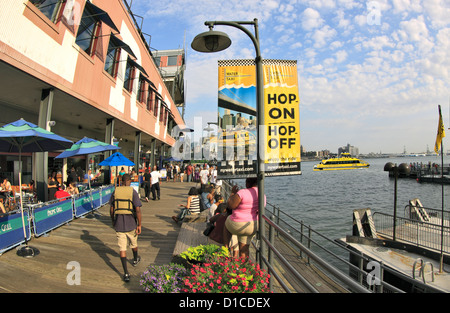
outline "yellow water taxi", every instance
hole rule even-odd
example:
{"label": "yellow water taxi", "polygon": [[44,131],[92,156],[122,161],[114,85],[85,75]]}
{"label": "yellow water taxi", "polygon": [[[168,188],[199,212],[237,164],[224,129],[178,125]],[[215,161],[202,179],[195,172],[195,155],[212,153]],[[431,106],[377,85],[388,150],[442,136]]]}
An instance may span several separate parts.
{"label": "yellow water taxi", "polygon": [[314,166],[314,171],[331,170],[346,170],[351,169],[368,168],[370,164],[357,158],[352,157],[349,153],[342,153],[340,157],[327,159],[323,160],[318,164]]}

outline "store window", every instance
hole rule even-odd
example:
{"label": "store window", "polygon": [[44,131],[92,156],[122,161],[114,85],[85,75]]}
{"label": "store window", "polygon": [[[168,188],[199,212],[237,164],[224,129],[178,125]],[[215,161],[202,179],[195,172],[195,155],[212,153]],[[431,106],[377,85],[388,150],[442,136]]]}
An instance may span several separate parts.
{"label": "store window", "polygon": [[29,1],[50,20],[54,23],[56,23],[59,19],[63,11],[66,0],[29,0]]}

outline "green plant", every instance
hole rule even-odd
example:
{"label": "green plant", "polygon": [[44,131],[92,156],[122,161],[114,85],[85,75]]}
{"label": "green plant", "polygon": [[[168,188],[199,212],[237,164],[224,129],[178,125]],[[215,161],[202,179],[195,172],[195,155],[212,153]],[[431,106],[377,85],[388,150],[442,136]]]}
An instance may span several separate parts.
{"label": "green plant", "polygon": [[261,269],[259,265],[255,264],[250,259],[232,259],[221,257],[213,260],[209,263],[205,263],[201,266],[195,265],[192,268],[189,275],[184,278],[184,285],[183,292],[194,293],[243,293],[255,293],[270,292],[268,285],[270,275]]}
{"label": "green plant", "polygon": [[208,245],[200,245],[195,247],[191,247],[186,250],[180,254],[180,257],[189,261],[203,262],[207,261],[213,257],[228,257],[229,254],[227,249],[214,244],[210,244]]}
{"label": "green plant", "polygon": [[142,273],[140,282],[140,286],[142,286],[145,292],[158,293],[179,293],[183,284],[183,279],[186,274],[187,270],[182,266],[178,264],[171,263],[167,265],[151,265]]}

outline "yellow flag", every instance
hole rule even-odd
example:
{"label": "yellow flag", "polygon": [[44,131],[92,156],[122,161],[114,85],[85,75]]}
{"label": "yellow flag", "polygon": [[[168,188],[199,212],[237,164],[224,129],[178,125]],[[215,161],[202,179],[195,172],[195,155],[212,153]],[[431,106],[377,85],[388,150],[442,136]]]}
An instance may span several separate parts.
{"label": "yellow flag", "polygon": [[443,139],[445,136],[445,131],[441,113],[441,109],[440,105],[438,106],[439,110],[439,122],[435,147],[434,149],[437,154],[439,154],[439,150],[441,146],[442,137]]}

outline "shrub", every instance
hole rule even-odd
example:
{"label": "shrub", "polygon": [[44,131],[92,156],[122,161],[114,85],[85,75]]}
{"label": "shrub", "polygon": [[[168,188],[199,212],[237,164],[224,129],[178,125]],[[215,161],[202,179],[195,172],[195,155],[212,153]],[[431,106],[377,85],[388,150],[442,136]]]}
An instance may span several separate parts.
{"label": "shrub", "polygon": [[180,256],[182,258],[192,262],[204,262],[214,257],[227,257],[229,254],[227,249],[223,246],[221,247],[217,245],[213,244],[207,245],[200,245],[195,247],[191,247],[187,250],[181,253]]}
{"label": "shrub", "polygon": [[223,257],[219,257],[201,265],[194,265],[191,270],[189,275],[184,278],[184,287],[181,292],[196,293],[244,293],[255,293],[270,292],[268,285],[270,276],[256,264],[248,259],[231,259]]}
{"label": "shrub", "polygon": [[183,279],[186,274],[186,270],[182,265],[171,263],[167,265],[151,265],[142,273],[140,282],[140,286],[142,286],[145,292],[158,293],[176,293],[180,292],[181,288],[184,287]]}

